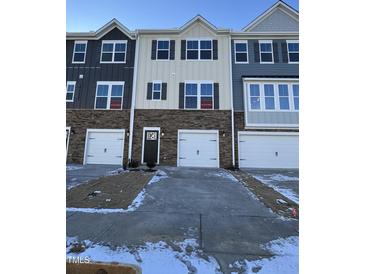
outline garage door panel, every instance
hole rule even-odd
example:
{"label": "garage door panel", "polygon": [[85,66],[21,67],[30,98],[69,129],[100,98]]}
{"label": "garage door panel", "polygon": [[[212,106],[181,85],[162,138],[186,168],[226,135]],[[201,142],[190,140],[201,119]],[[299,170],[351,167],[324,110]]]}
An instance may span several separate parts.
{"label": "garage door panel", "polygon": [[196,133],[190,132],[179,132],[179,166],[204,167],[219,167],[218,159],[217,140],[218,138],[216,133],[206,132],[200,132]]}
{"label": "garage door panel", "polygon": [[299,168],[299,139],[297,135],[245,135],[241,134],[239,137],[240,155],[239,154],[240,167],[259,168]]}
{"label": "garage door panel", "polygon": [[124,131],[113,132],[113,131],[103,131],[99,132],[88,132],[86,151],[85,164],[110,164],[121,165],[123,159],[124,137]]}

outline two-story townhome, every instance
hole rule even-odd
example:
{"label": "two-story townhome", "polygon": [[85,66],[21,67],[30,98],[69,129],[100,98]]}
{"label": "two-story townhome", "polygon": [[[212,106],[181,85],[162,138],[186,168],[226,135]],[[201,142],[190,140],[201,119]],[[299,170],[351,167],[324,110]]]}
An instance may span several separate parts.
{"label": "two-story townhome", "polygon": [[138,47],[136,57],[137,70],[135,96],[135,105],[133,133],[132,158],[142,163],[152,161],[164,165],[208,167],[226,167],[232,165],[232,120],[230,68],[230,30],[215,27],[201,16],[197,16],[179,28],[156,30],[138,30]]}
{"label": "two-story townhome", "polygon": [[241,31],[231,33],[232,63],[232,78],[234,110],[235,141],[236,163],[241,168],[298,168],[299,94],[299,17],[298,12],[283,2],[279,1]]}
{"label": "two-story townhome", "polygon": [[136,35],[114,19],[95,32],[75,33],[67,33],[66,40],[66,105],[66,146],[68,162],[90,164],[120,164],[127,161],[130,119],[130,112],[132,97]]}

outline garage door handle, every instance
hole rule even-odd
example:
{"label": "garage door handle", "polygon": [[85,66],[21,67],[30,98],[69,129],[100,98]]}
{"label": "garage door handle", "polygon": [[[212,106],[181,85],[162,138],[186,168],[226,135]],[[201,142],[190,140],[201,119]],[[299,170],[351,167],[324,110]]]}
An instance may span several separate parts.
{"label": "garage door handle", "polygon": [[278,156],[278,152],[275,152],[275,156],[277,157]]}
{"label": "garage door handle", "polygon": [[179,141],[186,141],[186,139],[179,139]]}
{"label": "garage door handle", "polygon": [[116,156],[114,157],[121,158],[122,158],[122,156]]}
{"label": "garage door handle", "polygon": [[242,160],[247,160],[245,159],[239,159]]}
{"label": "garage door handle", "polygon": [[210,158],[210,160],[217,160],[217,158]]}
{"label": "garage door handle", "polygon": [[104,153],[108,152],[107,151],[107,148],[104,148]]}
{"label": "garage door handle", "polygon": [[87,155],[87,157],[95,157],[92,155]]}
{"label": "garage door handle", "polygon": [[218,140],[209,140],[215,142]]}
{"label": "garage door handle", "polygon": [[179,159],[187,159],[184,157],[179,157]]}

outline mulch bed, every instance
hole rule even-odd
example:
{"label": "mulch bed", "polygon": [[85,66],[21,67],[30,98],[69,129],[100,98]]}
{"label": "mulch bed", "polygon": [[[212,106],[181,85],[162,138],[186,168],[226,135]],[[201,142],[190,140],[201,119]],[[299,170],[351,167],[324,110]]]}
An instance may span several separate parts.
{"label": "mulch bed", "polygon": [[[230,171],[238,180],[257,196],[257,198],[276,213],[283,216],[292,218],[299,219],[299,205],[294,202],[283,195],[276,191],[272,188],[266,185],[249,174],[241,170],[237,171]],[[278,203],[278,198],[286,202],[286,204]]]}
{"label": "mulch bed", "polygon": [[97,208],[120,209],[120,208],[127,209],[128,207],[136,197],[148,183],[155,173],[151,173],[142,171],[126,172],[116,175],[103,177],[75,187],[67,190],[66,197],[66,205],[69,209],[71,207],[78,208]]}

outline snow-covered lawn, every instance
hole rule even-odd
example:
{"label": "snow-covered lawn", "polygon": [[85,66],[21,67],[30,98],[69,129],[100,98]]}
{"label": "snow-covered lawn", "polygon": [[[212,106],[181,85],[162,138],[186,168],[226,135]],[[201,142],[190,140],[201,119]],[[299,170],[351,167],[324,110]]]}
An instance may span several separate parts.
{"label": "snow-covered lawn", "polygon": [[[95,208],[74,208],[70,207],[65,209],[69,212],[75,212],[96,213],[100,213],[104,214],[111,213],[117,213],[130,212],[134,211],[142,205],[145,197],[146,195],[146,190],[144,187],[142,190],[136,197],[133,201],[131,205],[129,205],[127,209],[120,208],[120,209]],[[158,170],[156,173],[148,183],[147,186],[157,183],[163,179],[168,178],[167,173],[161,170]]]}
{"label": "snow-covered lawn", "polygon": [[82,166],[68,165],[66,165],[66,171],[69,171],[81,169],[84,167]]}
{"label": "snow-covered lawn", "polygon": [[299,179],[298,177],[290,176],[279,174],[267,174],[263,175],[253,174],[253,177],[265,184],[269,186],[286,197],[290,199],[296,203],[299,204],[299,199],[298,194],[291,189],[282,185],[285,181],[286,184],[298,184]]}
{"label": "snow-covered lawn", "polygon": [[142,274],[166,274],[209,273],[221,273],[217,261],[212,257],[208,257],[207,260],[203,259],[199,256],[200,250],[198,250],[198,245],[196,239],[188,239],[182,242],[173,242],[178,247],[179,251],[174,250],[164,242],[161,241],[157,243],[147,243],[142,246],[135,248],[120,247],[111,249],[108,247],[93,243],[89,241],[85,241],[86,249],[83,253],[68,253],[71,247],[71,244],[77,240],[76,238],[67,238],[67,258],[74,257],[79,257],[97,262],[114,262],[138,265],[142,270]]}
{"label": "snow-covered lawn", "polygon": [[[269,250],[274,254],[278,254],[271,258],[267,258],[259,260],[253,261],[249,261],[245,260],[247,274],[255,273],[262,274],[295,274],[299,273],[299,237],[295,236],[290,237],[278,239],[270,242],[269,244],[265,245],[265,248]],[[241,262],[237,262],[238,264]]]}

